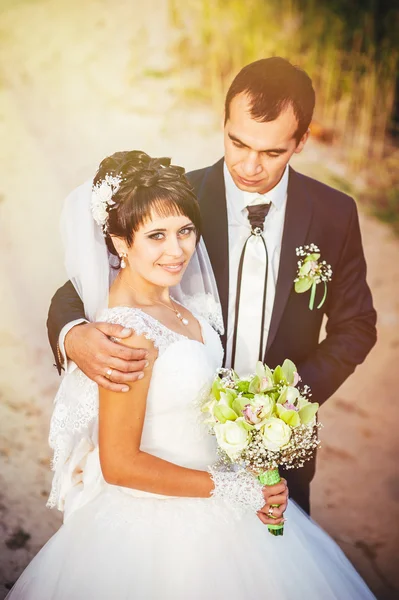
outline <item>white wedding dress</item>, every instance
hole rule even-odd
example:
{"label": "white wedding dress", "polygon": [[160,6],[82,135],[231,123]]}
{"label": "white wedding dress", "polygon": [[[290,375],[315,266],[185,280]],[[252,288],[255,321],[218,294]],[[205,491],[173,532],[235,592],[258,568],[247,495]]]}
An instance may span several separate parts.
{"label": "white wedding dress", "polygon": [[[255,515],[250,512],[239,514],[222,500],[169,497],[108,485],[102,477],[98,451],[98,387],[77,369],[73,374],[65,377],[58,393],[51,425],[50,442],[54,449],[54,479],[49,504],[56,505],[66,513],[64,524],[42,549],[23,573],[8,596],[12,600],[249,600],[257,598],[275,600],[363,600],[374,597],[337,545],[291,501],[286,512],[287,520],[283,537],[273,537]],[[131,327],[152,340],[160,353],[154,365],[141,446],[144,451],[185,467],[205,470],[216,461],[216,442],[201,421],[199,399],[214,377],[216,369],[221,365],[223,352],[219,337],[204,317],[198,317],[203,333],[203,344],[178,335],[138,309],[122,307],[106,310],[101,319]]]}

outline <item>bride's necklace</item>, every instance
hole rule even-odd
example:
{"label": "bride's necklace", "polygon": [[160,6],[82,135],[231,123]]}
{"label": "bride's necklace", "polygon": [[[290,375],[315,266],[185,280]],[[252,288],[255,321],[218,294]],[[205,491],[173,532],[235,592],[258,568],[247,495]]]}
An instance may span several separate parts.
{"label": "bride's necklace", "polygon": [[[176,317],[180,320],[183,325],[188,326],[189,322],[175,307],[167,305],[166,303],[160,301],[154,300],[156,301],[153,300],[154,303],[161,305],[167,308],[175,313]],[[126,282],[125,282],[128,287],[137,294],[139,293],[131,286]],[[172,299],[169,300],[172,302]]]}

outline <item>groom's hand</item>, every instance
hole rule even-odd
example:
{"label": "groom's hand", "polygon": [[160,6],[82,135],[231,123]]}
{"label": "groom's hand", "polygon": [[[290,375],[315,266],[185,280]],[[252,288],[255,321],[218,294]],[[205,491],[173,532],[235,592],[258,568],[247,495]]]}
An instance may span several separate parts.
{"label": "groom's hand", "polygon": [[110,340],[109,337],[126,338],[132,334],[131,330],[116,324],[99,322],[97,323],[87,323],[74,326],[67,334],[65,338],[65,350],[68,358],[75,362],[78,367],[91,379],[105,389],[117,392],[129,391],[128,383],[144,377],[143,371],[148,364],[147,359],[148,353],[144,350],[134,349]]}
{"label": "groom's hand", "polygon": [[[283,514],[287,508],[288,498],[288,488],[286,480],[282,478],[278,484],[264,486],[263,493],[265,500],[265,505],[257,514],[260,520],[266,525],[273,524],[279,524],[283,522]],[[272,507],[272,511],[273,517],[271,517],[269,511]]]}

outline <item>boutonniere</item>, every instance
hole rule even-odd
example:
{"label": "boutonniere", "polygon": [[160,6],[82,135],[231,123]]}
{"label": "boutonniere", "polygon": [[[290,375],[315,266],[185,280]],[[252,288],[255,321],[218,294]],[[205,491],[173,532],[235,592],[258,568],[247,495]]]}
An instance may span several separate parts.
{"label": "boutonniere", "polygon": [[324,283],[324,294],[320,303],[318,304],[317,309],[321,308],[326,300],[327,292],[327,282],[331,281],[332,273],[332,267],[324,261],[319,262],[320,256],[320,250],[314,243],[296,248],[296,254],[299,258],[297,275],[294,281],[295,285],[295,291],[298,293],[303,293],[311,289],[310,295],[309,308],[313,311],[316,292],[317,284]]}

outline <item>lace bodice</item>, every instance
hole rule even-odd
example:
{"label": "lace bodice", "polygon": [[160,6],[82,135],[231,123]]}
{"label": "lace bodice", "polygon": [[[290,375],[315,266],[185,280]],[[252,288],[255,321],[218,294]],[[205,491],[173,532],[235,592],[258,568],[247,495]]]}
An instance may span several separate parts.
{"label": "lace bodice", "polygon": [[103,311],[99,316],[98,321],[106,321],[118,324],[131,329],[138,335],[142,335],[151,340],[158,351],[158,357],[161,356],[170,345],[183,339],[188,339],[187,337],[168,328],[160,322],[140,309],[120,306]]}
{"label": "lace bodice", "polygon": [[[117,307],[106,310],[99,316],[100,320],[119,324],[132,329],[138,334],[152,340],[158,351],[158,356],[154,364],[147,400],[146,414],[141,441],[142,450],[183,466],[205,469],[215,458],[215,442],[203,426],[199,405],[199,401],[203,393],[208,390],[216,371],[222,364],[223,352],[219,336],[206,319],[195,313],[201,327],[203,343],[188,338],[171,330],[140,309],[128,307]],[[50,428],[49,442],[54,451],[53,464],[54,476],[48,506],[71,510],[89,500],[105,483],[102,477],[98,456],[98,386],[77,369],[64,377],[56,397]],[[209,317],[209,304],[203,303],[205,314]],[[142,496],[147,493],[124,490]],[[197,308],[201,306],[196,297],[195,302]]]}

